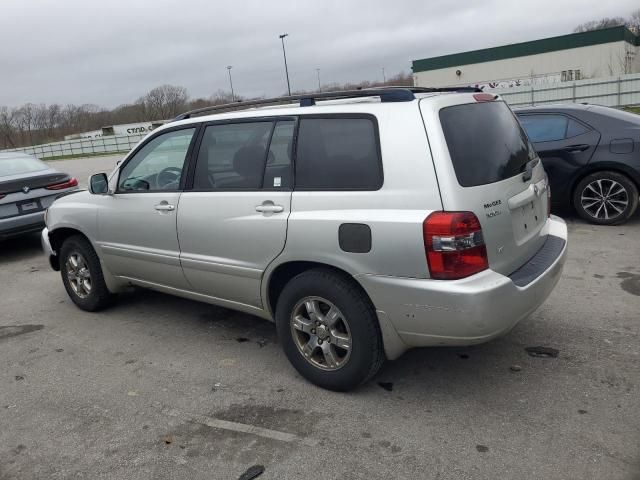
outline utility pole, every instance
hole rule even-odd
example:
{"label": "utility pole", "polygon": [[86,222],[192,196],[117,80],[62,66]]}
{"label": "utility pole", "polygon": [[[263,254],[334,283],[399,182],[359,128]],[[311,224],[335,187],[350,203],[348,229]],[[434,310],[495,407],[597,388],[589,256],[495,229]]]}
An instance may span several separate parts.
{"label": "utility pole", "polygon": [[321,89],[320,74],[320,69],[318,68],[316,68],[317,73],[318,85],[318,92],[321,93]]}
{"label": "utility pole", "polygon": [[235,98],[232,81],[231,72],[232,66],[228,66],[225,68],[227,68],[229,76],[230,85],[232,98],[232,102],[235,102]]}
{"label": "utility pole", "polygon": [[383,84],[387,84],[386,83],[385,68],[383,67],[382,69],[383,83]]}
{"label": "utility pole", "polygon": [[282,42],[283,53],[284,59],[286,77],[287,81],[288,91],[288,95],[291,96],[291,91],[287,64],[285,47],[284,42],[284,38],[288,36],[287,32],[284,34],[278,35]]}

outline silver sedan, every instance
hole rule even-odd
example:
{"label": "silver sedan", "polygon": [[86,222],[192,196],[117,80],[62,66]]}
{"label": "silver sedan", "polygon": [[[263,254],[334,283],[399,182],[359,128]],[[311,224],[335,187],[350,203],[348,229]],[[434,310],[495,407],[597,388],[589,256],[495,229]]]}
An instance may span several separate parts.
{"label": "silver sedan", "polygon": [[78,183],[76,179],[67,174],[60,172],[33,156],[18,152],[0,152],[0,240],[19,235],[41,230],[44,225],[44,213],[57,197],[64,193],[78,189]]}

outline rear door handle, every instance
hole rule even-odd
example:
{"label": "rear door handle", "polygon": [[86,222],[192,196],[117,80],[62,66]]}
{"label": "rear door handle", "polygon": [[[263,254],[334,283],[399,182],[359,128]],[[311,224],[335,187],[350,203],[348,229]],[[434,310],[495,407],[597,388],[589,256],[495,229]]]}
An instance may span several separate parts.
{"label": "rear door handle", "polygon": [[175,206],[167,203],[165,202],[155,205],[155,210],[160,211],[173,211],[175,210]]}
{"label": "rear door handle", "polygon": [[261,205],[256,206],[255,209],[257,212],[266,213],[280,213],[284,211],[284,207],[280,205],[276,205],[270,202],[270,203],[265,202]]}
{"label": "rear door handle", "polygon": [[566,151],[571,153],[575,152],[579,152],[587,150],[590,146],[587,144],[581,144],[577,145],[572,145],[562,148]]}

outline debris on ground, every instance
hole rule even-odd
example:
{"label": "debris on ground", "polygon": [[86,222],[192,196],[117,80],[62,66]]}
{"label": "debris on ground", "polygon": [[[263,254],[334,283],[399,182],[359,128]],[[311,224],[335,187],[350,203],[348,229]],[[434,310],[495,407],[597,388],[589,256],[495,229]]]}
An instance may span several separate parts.
{"label": "debris on ground", "polygon": [[559,354],[559,350],[550,347],[538,346],[533,347],[526,347],[525,350],[529,355],[533,357],[548,358],[556,358]]}
{"label": "debris on ground", "polygon": [[245,337],[237,337],[236,340],[238,343],[242,343],[250,341],[249,340],[249,339]]}
{"label": "debris on ground", "polygon": [[256,465],[249,467],[239,478],[239,480],[251,480],[256,478],[262,474],[265,470],[265,467],[262,465]]}
{"label": "debris on ground", "polygon": [[16,381],[20,381],[24,380],[25,377],[21,375],[16,375],[15,378]]}
{"label": "debris on ground", "polygon": [[522,367],[520,365],[516,364],[512,365],[511,364],[510,370],[514,372],[518,372],[522,370]]}
{"label": "debris on ground", "polygon": [[164,444],[168,445],[172,444],[174,440],[172,435],[170,434],[168,434],[163,437]]}
{"label": "debris on ground", "polygon": [[468,359],[470,358],[468,354],[464,353],[459,353],[458,356],[459,358],[464,359]]}
{"label": "debris on ground", "polygon": [[378,382],[378,385],[387,391],[392,391],[393,389],[394,384],[391,382]]}
{"label": "debris on ground", "polygon": [[487,446],[478,444],[477,446],[476,444],[476,450],[479,452],[484,453],[489,451],[489,449]]}

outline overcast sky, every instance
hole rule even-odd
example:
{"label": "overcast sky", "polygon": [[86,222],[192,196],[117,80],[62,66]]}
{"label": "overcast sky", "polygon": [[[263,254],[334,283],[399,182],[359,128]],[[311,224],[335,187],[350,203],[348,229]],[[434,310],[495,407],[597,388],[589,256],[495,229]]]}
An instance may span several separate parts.
{"label": "overcast sky", "polygon": [[346,0],[284,1],[160,0],[148,1],[126,0],[0,0],[0,105],[18,106],[24,103],[93,103],[108,107],[131,102],[155,86],[167,83],[186,87],[192,97],[208,96],[217,90],[229,88],[226,66],[231,64],[235,92],[243,96],[276,95],[287,92],[279,33],[289,33],[285,41],[292,89],[311,89],[317,86],[316,68],[320,68],[321,83],[382,79],[382,67],[388,76],[401,71],[410,72],[411,60],[570,33],[578,23],[607,16],[626,16],[638,5],[636,0],[619,0],[604,2],[593,0],[486,0],[482,2],[429,0]]}

